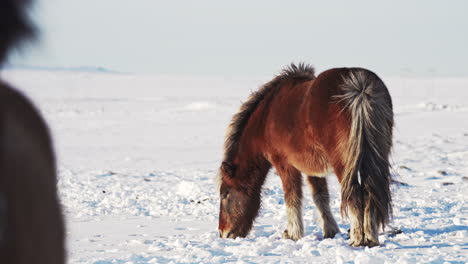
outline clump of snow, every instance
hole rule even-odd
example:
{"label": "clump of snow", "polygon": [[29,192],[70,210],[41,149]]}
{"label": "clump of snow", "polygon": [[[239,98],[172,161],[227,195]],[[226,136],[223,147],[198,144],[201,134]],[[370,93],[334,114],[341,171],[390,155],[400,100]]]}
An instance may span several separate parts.
{"label": "clump of snow", "polygon": [[201,189],[200,188],[196,183],[187,181],[183,181],[177,185],[177,194],[181,195],[181,196],[189,198],[191,197],[195,197],[201,193]]}
{"label": "clump of snow", "polygon": [[354,259],[354,263],[357,264],[380,264],[385,263],[385,260],[380,258],[376,256],[369,255],[363,252],[359,252],[355,258]]}

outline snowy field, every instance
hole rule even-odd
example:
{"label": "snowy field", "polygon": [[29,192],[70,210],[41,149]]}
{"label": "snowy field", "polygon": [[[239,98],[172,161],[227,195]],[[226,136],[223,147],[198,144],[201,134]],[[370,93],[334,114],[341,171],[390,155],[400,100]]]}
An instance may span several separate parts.
{"label": "snowy field", "polygon": [[[67,222],[69,263],[121,264],[126,263],[415,263],[467,263],[468,256],[468,79],[452,78],[383,78],[391,92],[395,106],[396,124],[393,157],[394,172],[400,184],[394,185],[394,218],[391,225],[404,231],[398,235],[381,234],[382,246],[371,248],[351,248],[343,234],[331,239],[323,239],[309,190],[305,188],[304,218],[307,236],[296,242],[280,239],[286,224],[286,211],[279,177],[272,171],[263,190],[263,205],[253,229],[248,238],[231,240],[218,238],[217,223],[219,203],[214,180],[221,159],[224,134],[228,122],[248,94],[273,76],[239,78],[176,76],[148,76],[121,74],[31,70],[11,70],[2,73],[3,77],[22,89],[40,108],[51,128],[58,156],[59,180],[58,186]],[[350,227],[348,221],[339,216],[339,187],[335,178],[330,180],[333,212],[343,233]]]}

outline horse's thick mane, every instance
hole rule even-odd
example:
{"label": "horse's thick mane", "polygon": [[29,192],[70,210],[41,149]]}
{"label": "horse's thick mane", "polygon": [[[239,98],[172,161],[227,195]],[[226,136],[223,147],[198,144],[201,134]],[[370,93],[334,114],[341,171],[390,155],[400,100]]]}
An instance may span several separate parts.
{"label": "horse's thick mane", "polygon": [[243,131],[252,115],[260,103],[270,94],[274,95],[281,86],[284,81],[304,81],[313,80],[315,77],[315,69],[310,65],[301,63],[297,65],[291,64],[283,69],[279,75],[269,82],[260,87],[260,89],[252,93],[249,97],[247,101],[242,104],[238,113],[234,115],[227,132],[225,141],[224,150],[225,150],[224,161],[231,162],[238,149],[239,142]]}

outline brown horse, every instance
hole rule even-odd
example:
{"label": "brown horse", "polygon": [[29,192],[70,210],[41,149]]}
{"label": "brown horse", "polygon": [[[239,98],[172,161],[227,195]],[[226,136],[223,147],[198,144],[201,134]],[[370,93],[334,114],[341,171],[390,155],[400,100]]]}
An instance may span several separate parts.
{"label": "brown horse", "polygon": [[281,74],[252,94],[233,118],[226,137],[224,159],[220,168],[220,204],[219,227],[220,236],[224,238],[246,237],[260,208],[261,188],[271,167],[275,168],[282,181],[287,210],[288,224],[282,236],[295,240],[303,238],[302,201],[302,173],[306,174],[313,195],[313,199],[320,214],[325,238],[332,238],[340,231],[330,211],[328,187],[325,176],[334,171],[341,185],[341,213],[351,218],[350,242],[354,246],[379,246],[378,231],[388,223],[392,211],[391,204],[389,155],[392,143],[393,116],[391,99],[388,90],[380,78],[371,71],[360,68],[336,68],[325,71],[315,78],[313,67],[301,64],[288,66]]}
{"label": "brown horse", "polygon": [[[0,81],[0,185],[0,263],[17,264],[28,264],[32,263],[49,264],[65,264],[64,233],[64,227],[61,210],[56,191],[56,172],[55,159],[52,144],[46,124],[33,105],[22,95],[4,82]],[[32,37],[34,31],[25,14],[29,1],[23,0],[5,0],[0,2],[0,65],[4,60],[12,46],[18,45],[21,41]]]}

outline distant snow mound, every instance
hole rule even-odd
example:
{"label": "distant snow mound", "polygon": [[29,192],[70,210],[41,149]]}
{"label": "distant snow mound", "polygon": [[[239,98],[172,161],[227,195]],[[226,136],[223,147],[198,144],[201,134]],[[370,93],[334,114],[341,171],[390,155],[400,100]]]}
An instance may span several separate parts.
{"label": "distant snow mound", "polygon": [[456,105],[443,104],[439,104],[432,102],[426,102],[418,104],[418,108],[428,111],[442,111],[446,110],[449,111],[453,111],[464,110],[465,107],[461,105],[455,104]]}
{"label": "distant snow mound", "polygon": [[184,107],[185,110],[192,111],[203,111],[210,110],[216,108],[216,104],[213,103],[208,101],[202,101],[198,102],[194,102],[189,104]]}
{"label": "distant snow mound", "polygon": [[38,72],[44,71],[61,72],[84,73],[98,73],[117,74],[122,72],[115,71],[101,66],[88,66],[66,67],[61,67],[45,66],[23,65],[15,65],[9,64],[11,65],[7,65],[7,69],[12,70],[40,71]]}

